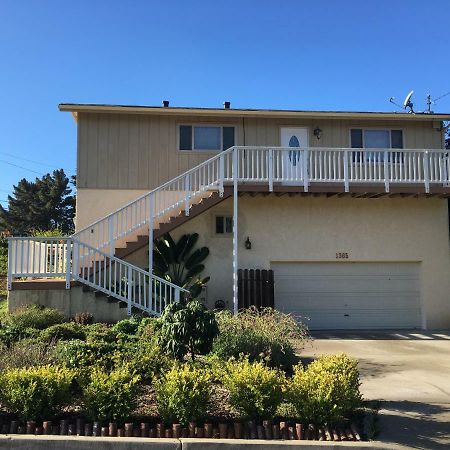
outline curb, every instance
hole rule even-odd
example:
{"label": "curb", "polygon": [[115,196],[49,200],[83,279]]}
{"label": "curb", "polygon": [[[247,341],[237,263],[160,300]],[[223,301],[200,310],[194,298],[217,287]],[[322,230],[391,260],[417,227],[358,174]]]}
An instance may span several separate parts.
{"label": "curb", "polygon": [[167,450],[231,450],[237,448],[241,450],[274,450],[296,448],[304,450],[315,450],[323,448],[329,450],[335,449],[350,448],[354,450],[362,449],[397,450],[403,449],[406,447],[379,442],[349,442],[343,441],[339,442],[321,441],[269,441],[265,440],[207,439],[186,438],[176,439],[156,438],[130,438],[67,436],[0,435],[0,449],[15,450],[92,450],[93,446],[98,450],[132,450],[136,449]]}

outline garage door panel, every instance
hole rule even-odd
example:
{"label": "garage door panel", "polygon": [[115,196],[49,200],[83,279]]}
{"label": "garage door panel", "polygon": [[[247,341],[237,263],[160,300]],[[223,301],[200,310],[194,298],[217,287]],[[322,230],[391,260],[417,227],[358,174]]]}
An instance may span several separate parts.
{"label": "garage door panel", "polygon": [[419,263],[273,263],[275,282],[275,305],[278,309],[299,316],[310,318],[309,325],[311,329],[331,329],[408,328],[420,327],[420,296]]}

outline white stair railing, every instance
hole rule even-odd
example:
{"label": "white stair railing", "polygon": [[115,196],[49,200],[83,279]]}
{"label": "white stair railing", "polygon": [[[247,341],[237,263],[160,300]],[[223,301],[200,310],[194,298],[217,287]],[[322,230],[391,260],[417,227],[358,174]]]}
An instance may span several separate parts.
{"label": "white stair railing", "polygon": [[91,246],[113,254],[114,250],[114,242],[147,225],[157,220],[164,221],[170,214],[184,209],[188,215],[191,204],[209,190],[216,190],[222,193],[224,180],[231,179],[231,155],[234,148],[230,148],[169,181],[79,231],[74,234],[74,238]]}
{"label": "white stair railing", "polygon": [[70,289],[70,281],[75,280],[126,303],[130,315],[133,307],[157,316],[161,314],[165,307],[170,303],[179,301],[182,296],[188,294],[187,290],[156,276],[125,261],[114,257],[84,243],[72,238],[11,237],[9,241],[8,258],[8,289],[11,289],[13,280],[19,278],[54,279],[61,279],[66,281],[66,288]]}

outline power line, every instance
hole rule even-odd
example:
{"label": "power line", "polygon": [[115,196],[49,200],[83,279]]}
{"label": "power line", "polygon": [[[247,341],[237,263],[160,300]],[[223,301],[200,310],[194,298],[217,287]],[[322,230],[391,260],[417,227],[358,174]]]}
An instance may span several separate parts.
{"label": "power line", "polygon": [[42,172],[38,172],[34,170],[18,165],[4,160],[0,160],[0,162],[11,165],[12,166],[25,170],[26,170],[39,175],[42,175]]}
{"label": "power line", "polygon": [[19,156],[9,153],[5,152],[0,152],[0,154],[8,156],[14,158],[29,162],[36,164],[54,169],[57,169],[57,167],[53,165],[51,165],[33,160],[31,159],[29,159]]}

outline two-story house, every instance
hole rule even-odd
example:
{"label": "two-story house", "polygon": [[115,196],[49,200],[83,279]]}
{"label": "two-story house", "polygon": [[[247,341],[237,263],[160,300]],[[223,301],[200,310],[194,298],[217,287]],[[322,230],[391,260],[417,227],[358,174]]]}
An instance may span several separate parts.
{"label": "two-story house", "polygon": [[[98,319],[112,319],[136,308],[157,315],[169,301],[176,301],[184,290],[150,274],[153,261],[148,244],[169,230],[175,239],[185,233],[200,233],[199,243],[211,249],[204,274],[212,277],[201,298],[211,307],[222,305],[235,310],[248,280],[239,278],[238,269],[271,270],[274,307],[301,317],[308,317],[311,329],[442,328],[450,326],[450,271],[448,198],[450,194],[450,161],[444,146],[444,121],[450,120],[450,114],[429,114],[232,109],[227,101],[224,108],[171,108],[167,102],[161,107],[61,104],[60,111],[71,112],[78,128],[76,234],[62,240],[21,238],[10,240],[10,307],[29,301],[56,306],[71,314],[80,310],[92,310]],[[112,300],[117,300],[128,309],[119,310]]]}

